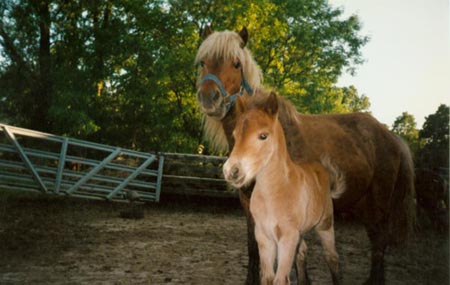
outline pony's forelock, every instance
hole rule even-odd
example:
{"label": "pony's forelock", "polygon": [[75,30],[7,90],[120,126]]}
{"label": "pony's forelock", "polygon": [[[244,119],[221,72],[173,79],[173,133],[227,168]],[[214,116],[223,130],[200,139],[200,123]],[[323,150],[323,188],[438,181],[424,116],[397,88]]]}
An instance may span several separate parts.
{"label": "pony's forelock", "polygon": [[195,64],[198,64],[200,61],[210,59],[221,59],[223,60],[236,59],[241,62],[244,69],[244,74],[246,79],[253,90],[257,88],[262,84],[263,78],[261,70],[254,60],[250,51],[246,47],[242,47],[243,41],[241,37],[235,32],[224,30],[226,31],[215,32],[211,34],[202,42],[195,58]]}
{"label": "pony's forelock", "polygon": [[205,59],[225,59],[236,58],[241,60],[243,59],[242,48],[241,49],[242,40],[237,33],[226,30],[219,32],[215,32],[209,35],[203,42],[200,47],[198,51],[195,60],[195,64]]}

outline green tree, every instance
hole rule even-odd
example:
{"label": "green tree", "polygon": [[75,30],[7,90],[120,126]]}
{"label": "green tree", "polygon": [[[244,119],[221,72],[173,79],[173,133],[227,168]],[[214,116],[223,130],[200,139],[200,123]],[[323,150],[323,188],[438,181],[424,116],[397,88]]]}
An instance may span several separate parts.
{"label": "green tree", "polygon": [[356,16],[342,18],[342,11],[331,7],[326,0],[300,0],[276,1],[262,0],[242,2],[226,0],[221,1],[151,0],[120,1],[116,0],[81,1],[41,0],[2,0],[0,4],[0,51],[4,59],[0,66],[0,114],[9,119],[12,124],[141,150],[195,152],[201,140],[200,115],[195,98],[196,70],[193,61],[200,42],[200,31],[208,24],[217,29],[239,29],[246,25],[251,33],[250,48],[265,74],[266,84],[276,88],[296,104],[299,111],[309,113],[344,112],[366,110],[369,105],[367,97],[359,96],[355,88],[336,88],[335,83],[343,71],[352,71],[362,61],[360,49],[368,39],[359,35],[360,23]]}
{"label": "green tree", "polygon": [[418,165],[420,168],[424,168],[436,170],[440,168],[444,168],[448,169],[449,165],[449,105],[441,104],[435,113],[427,116],[422,129],[419,132],[419,138],[423,141],[423,145],[418,153],[418,157],[419,161]]}
{"label": "green tree", "polygon": [[[251,34],[262,38],[258,40],[255,54],[266,76],[266,82],[279,90],[295,103],[299,111],[307,113],[327,113],[352,111],[342,105],[342,93],[334,86],[341,74],[345,71],[353,73],[356,66],[362,62],[360,49],[369,39],[358,34],[361,26],[357,15],[346,18],[342,17],[342,10],[331,7],[326,0],[291,0],[289,1],[272,1],[277,5],[277,9],[270,10],[270,16],[274,21],[259,24],[265,31],[256,30]],[[347,98],[346,105],[352,105],[350,98]],[[260,21],[265,21],[265,17],[261,14]],[[357,100],[361,98],[351,98]]]}
{"label": "green tree", "polygon": [[406,112],[403,112],[402,115],[397,117],[394,122],[391,130],[402,138],[409,146],[412,152],[412,153],[416,153],[418,149],[419,145],[419,132],[416,127],[416,124],[414,116]]}
{"label": "green tree", "polygon": [[[48,112],[51,102],[51,94],[53,90],[50,66],[50,9],[48,1],[32,1],[19,4],[12,1],[2,1],[0,5],[0,14],[2,18],[0,25],[0,33],[3,55],[10,59],[11,66],[2,65],[2,80],[0,86],[4,94],[10,97],[14,97],[15,101],[2,99],[6,107],[3,111],[8,117],[18,113],[14,117],[18,118],[30,126],[38,129],[49,130],[50,121],[48,117]],[[16,15],[27,15],[27,17],[16,17]],[[20,30],[14,28],[20,26]]]}
{"label": "green tree", "polygon": [[[0,40],[5,61],[0,70],[0,96],[5,104],[0,107],[5,114],[13,118],[12,123],[39,130],[46,131],[144,150],[195,151],[200,139],[200,115],[197,110],[194,96],[195,70],[192,64],[198,40],[197,31],[192,29],[193,25],[184,25],[182,21],[173,17],[167,9],[166,1],[116,1],[112,0],[92,1],[42,1],[8,0],[0,4],[1,23],[0,30]],[[42,27],[52,29],[49,35]]]}

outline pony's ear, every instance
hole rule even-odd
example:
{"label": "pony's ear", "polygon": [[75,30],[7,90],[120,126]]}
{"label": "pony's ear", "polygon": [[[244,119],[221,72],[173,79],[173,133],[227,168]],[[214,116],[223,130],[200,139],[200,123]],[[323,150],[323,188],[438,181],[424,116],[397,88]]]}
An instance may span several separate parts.
{"label": "pony's ear", "polygon": [[265,102],[264,109],[266,113],[272,116],[273,116],[277,115],[278,109],[278,101],[276,93],[273,91],[271,91],[270,94]]}
{"label": "pony's ear", "polygon": [[207,38],[209,35],[213,33],[213,31],[210,25],[208,25],[202,30],[201,34],[201,38],[202,36],[203,40]]}
{"label": "pony's ear", "polygon": [[248,40],[248,32],[246,27],[244,26],[241,30],[240,32],[239,30],[239,34],[243,41],[243,44],[241,45],[242,49],[247,44]]}
{"label": "pony's ear", "polygon": [[240,97],[237,97],[236,102],[236,110],[240,113],[242,113],[246,111],[247,110],[247,106],[242,97],[238,96]]}

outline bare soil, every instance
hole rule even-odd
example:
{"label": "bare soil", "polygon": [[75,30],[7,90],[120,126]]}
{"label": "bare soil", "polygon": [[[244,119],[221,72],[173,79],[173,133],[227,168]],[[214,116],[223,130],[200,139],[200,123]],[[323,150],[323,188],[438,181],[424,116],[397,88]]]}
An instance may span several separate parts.
{"label": "bare soil", "polygon": [[[144,218],[135,220],[121,218],[119,212],[129,210],[129,205],[16,193],[2,192],[0,196],[0,284],[244,284],[247,269],[246,222],[237,201],[213,200],[195,201],[187,198],[140,206],[144,212]],[[430,228],[422,227],[409,242],[400,248],[389,250],[386,257],[386,274],[387,284],[449,284],[449,246],[448,233],[438,233]],[[369,243],[363,227],[355,221],[338,218],[336,225],[336,237],[344,284],[362,284],[368,276],[370,260]],[[307,238],[309,246],[308,259],[309,274],[314,284],[331,284],[330,277],[315,236],[311,235]]]}

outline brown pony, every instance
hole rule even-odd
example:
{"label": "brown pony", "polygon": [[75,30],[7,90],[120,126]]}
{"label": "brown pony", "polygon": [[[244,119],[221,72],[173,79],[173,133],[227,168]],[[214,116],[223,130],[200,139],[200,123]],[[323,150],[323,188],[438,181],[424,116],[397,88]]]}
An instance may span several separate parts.
{"label": "brown pony", "polygon": [[[320,162],[329,170],[334,207],[336,211],[357,211],[366,227],[371,244],[371,268],[368,283],[377,284],[384,284],[384,256],[387,246],[404,241],[413,226],[415,220],[414,197],[414,173],[411,155],[407,145],[371,116],[363,113],[336,115],[304,115],[298,114],[292,104],[278,96],[279,119],[284,131],[289,155],[295,163],[312,162]],[[249,51],[245,46],[249,37],[245,28],[238,33],[227,31],[207,34],[197,53],[196,60],[200,65],[197,97],[201,108],[205,114],[205,134],[215,146],[224,151],[234,148],[234,139],[232,135],[237,120],[241,114],[233,101],[238,96],[255,105],[265,101],[263,92],[252,95],[253,91],[261,87],[262,76]],[[253,184],[240,188],[240,200],[247,216],[249,264],[246,284],[259,284],[259,258],[257,246],[254,236],[254,222],[249,211],[249,205]]]}
{"label": "brown pony", "polygon": [[[264,105],[260,108],[249,109],[244,111],[237,121],[233,136],[235,140],[234,148],[224,166],[224,177],[232,185],[239,188],[250,183],[255,179],[255,186],[250,201],[250,210],[255,222],[255,235],[259,248],[261,271],[261,284],[290,284],[289,276],[297,248],[299,246],[298,262],[305,263],[306,246],[302,239],[303,235],[314,228],[325,251],[325,257],[333,279],[333,284],[338,284],[338,257],[335,246],[333,219],[333,206],[331,196],[328,171],[319,162],[312,162],[295,164],[289,156],[282,127],[278,119],[278,103],[275,93],[271,93]],[[298,283],[303,284],[306,280],[306,272],[302,276]],[[273,270],[277,258],[277,270],[275,275]],[[245,109],[245,105],[240,108]]]}

